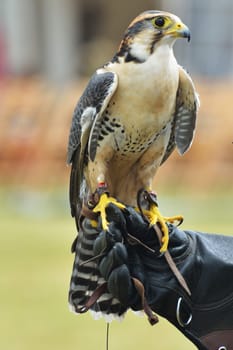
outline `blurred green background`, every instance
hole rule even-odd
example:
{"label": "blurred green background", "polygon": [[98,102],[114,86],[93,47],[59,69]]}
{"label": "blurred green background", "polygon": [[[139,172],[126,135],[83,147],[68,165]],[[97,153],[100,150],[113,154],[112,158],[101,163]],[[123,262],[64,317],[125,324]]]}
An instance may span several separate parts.
{"label": "blurred green background", "polygon": [[[91,0],[1,0],[0,6],[0,234],[0,348],[6,350],[105,349],[106,325],[104,321],[94,321],[89,314],[77,316],[69,312],[67,298],[73,258],[70,252],[70,246],[76,234],[68,203],[69,168],[65,166],[67,140],[73,109],[92,71],[112,57],[124,30],[133,17],[147,9],[163,9],[176,13],[189,26],[192,33],[191,44],[178,42],[175,48],[177,59],[191,74],[199,92],[201,103],[195,139],[191,149],[182,159],[175,152],[160,170],[156,177],[154,185],[159,197],[161,211],[165,216],[183,214],[185,219],[182,227],[204,231],[232,234],[233,154],[232,100],[233,88],[233,42],[232,31],[233,1],[227,0],[220,3],[216,0],[187,0],[133,1]],[[145,317],[141,318],[129,312],[124,321],[111,323],[109,349],[139,349],[143,348],[191,350],[195,347],[173,327],[160,317],[160,323],[152,328]]]}
{"label": "blurred green background", "polygon": [[[31,191],[6,189],[1,192],[0,235],[0,267],[1,271],[0,306],[1,313],[0,320],[1,335],[0,340],[1,349],[9,350],[50,349],[88,349],[105,349],[106,325],[103,320],[95,321],[89,314],[77,316],[69,312],[67,300],[69,282],[73,260],[70,250],[71,243],[75,236],[74,222],[70,217],[66,199],[67,195],[66,190],[46,191],[35,192]],[[161,196],[161,209],[167,214],[182,213],[185,218],[183,228],[197,229],[202,231],[232,233],[232,195],[217,193],[213,195],[196,195],[182,194],[173,196],[164,192]],[[160,323],[152,328],[147,321],[146,317],[141,317],[129,312],[124,322],[113,322],[110,327],[110,334],[109,349],[139,349],[144,348],[189,350],[196,348],[187,340],[172,326],[160,317]]]}

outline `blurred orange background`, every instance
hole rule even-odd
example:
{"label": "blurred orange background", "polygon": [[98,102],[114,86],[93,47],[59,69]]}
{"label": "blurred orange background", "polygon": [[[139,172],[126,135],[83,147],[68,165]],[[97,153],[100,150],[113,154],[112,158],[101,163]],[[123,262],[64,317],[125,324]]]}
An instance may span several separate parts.
{"label": "blurred orange background", "polygon": [[[68,186],[69,169],[66,165],[66,150],[69,131],[73,110],[86,84],[85,78],[64,88],[51,85],[37,76],[32,78],[16,78],[7,80],[0,88],[0,179],[2,184],[25,185],[34,187],[41,186]],[[233,85],[232,81],[215,81],[203,80],[195,77],[195,83],[200,96],[201,105],[198,117],[196,133],[191,149],[181,158],[176,151],[161,168],[155,180],[155,186],[164,187],[173,185],[185,187],[190,191],[194,190],[209,191],[218,188],[229,190],[233,184],[233,136],[232,107]]]}
{"label": "blurred orange background", "polygon": [[233,123],[232,110],[233,82],[233,43],[232,28],[233,4],[231,0],[220,3],[216,0],[200,1],[144,0],[135,0],[133,4],[123,0],[114,1],[102,0],[19,0],[3,0],[0,5],[0,180],[2,184],[35,186],[39,185],[54,186],[66,186],[68,182],[69,170],[66,166],[66,151],[69,128],[74,108],[90,76],[94,70],[112,57],[129,22],[140,12],[150,9],[163,9],[177,14],[190,28],[192,35],[190,44],[180,40],[175,45],[175,54],[179,63],[189,71],[197,87],[201,102],[195,139],[191,150],[183,157],[179,157],[175,152],[160,170],[155,180],[156,189],[176,184],[191,189],[207,191],[218,187],[226,189],[232,188],[233,170]]}

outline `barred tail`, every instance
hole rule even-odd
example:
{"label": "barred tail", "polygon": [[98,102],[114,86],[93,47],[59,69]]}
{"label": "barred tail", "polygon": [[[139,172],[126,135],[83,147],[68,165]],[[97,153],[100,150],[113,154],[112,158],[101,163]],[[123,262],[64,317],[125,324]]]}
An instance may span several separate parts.
{"label": "barred tail", "polygon": [[[77,240],[75,242],[75,257],[70,284],[69,297],[69,304],[72,311],[76,313],[80,313],[96,289],[99,286],[106,282],[100,274],[98,267],[98,260],[93,260],[93,245],[99,233],[99,231],[91,226],[90,221],[85,219],[83,222],[82,228],[80,228]],[[124,313],[126,312],[126,308],[115,298],[107,291],[101,295],[91,308],[92,313],[95,319],[102,317],[104,317],[108,322],[114,319],[122,318]]]}

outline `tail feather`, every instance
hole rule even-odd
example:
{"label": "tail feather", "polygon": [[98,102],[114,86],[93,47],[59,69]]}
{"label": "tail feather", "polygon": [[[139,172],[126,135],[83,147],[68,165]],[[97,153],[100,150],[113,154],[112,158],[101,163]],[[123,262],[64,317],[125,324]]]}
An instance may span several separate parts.
{"label": "tail feather", "polygon": [[[94,256],[93,251],[94,242],[100,232],[91,226],[89,220],[84,220],[83,227],[79,229],[79,231],[75,251],[75,257],[70,284],[69,297],[69,303],[72,311],[79,313],[81,308],[85,306],[87,302],[97,287],[106,282],[100,274],[98,267],[98,260],[92,260]],[[122,318],[122,316],[127,310],[122,304],[107,291],[103,294],[100,297],[91,308],[94,318],[104,317],[108,322],[113,319],[117,319]]]}

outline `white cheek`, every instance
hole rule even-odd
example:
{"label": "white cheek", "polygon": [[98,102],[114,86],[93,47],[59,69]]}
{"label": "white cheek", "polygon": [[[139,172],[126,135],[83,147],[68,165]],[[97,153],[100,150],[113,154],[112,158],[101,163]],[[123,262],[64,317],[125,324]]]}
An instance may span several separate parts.
{"label": "white cheek", "polygon": [[133,57],[135,57],[141,61],[146,61],[149,56],[149,54],[147,50],[146,51],[146,47],[145,43],[143,44],[140,42],[135,42],[131,45],[130,52]]}

